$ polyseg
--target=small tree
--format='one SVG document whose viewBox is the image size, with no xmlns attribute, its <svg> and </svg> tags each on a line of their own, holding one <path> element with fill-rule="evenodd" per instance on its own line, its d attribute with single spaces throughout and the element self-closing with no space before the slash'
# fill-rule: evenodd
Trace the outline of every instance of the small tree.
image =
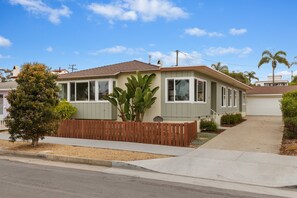
<svg viewBox="0 0 297 198">
<path fill-rule="evenodd" d="M 10 136 L 10 141 L 14 142 L 16 139 L 20 138 L 24 140 L 31 140 L 33 146 L 37 146 L 39 139 L 43 139 L 45 135 L 49 135 L 55 133 L 57 129 L 59 116 L 55 111 L 55 107 L 59 104 L 58 95 L 59 89 L 55 81 L 57 76 L 51 73 L 49 69 L 43 64 L 35 63 L 31 64 L 29 63 L 23 65 L 21 71 L 16 80 L 18 87 L 10 92 L 7 97 L 10 107 L 8 108 L 9 116 L 7 116 L 6 122 Z"/>
<path fill-rule="evenodd" d="M 77 108 L 72 105 L 67 101 L 65 100 L 61 100 L 58 105 L 59 106 L 56 106 L 55 110 L 58 114 L 60 119 L 65 120 L 66 120 L 70 119 L 73 115 L 77 113 Z"/>
<path fill-rule="evenodd" d="M 153 105 L 157 98 L 153 97 L 159 88 L 160 87 L 151 88 L 152 82 L 156 76 L 156 74 L 142 75 L 137 71 L 136 76 L 132 75 L 126 79 L 129 81 L 125 84 L 128 91 L 122 89 L 118 87 L 114 88 L 113 93 L 108 95 L 103 98 L 107 100 L 113 105 L 116 106 L 120 113 L 119 117 L 121 117 L 123 121 L 135 121 L 142 122 L 146 111 Z"/>
<path fill-rule="evenodd" d="M 212 68 L 218 71 L 223 72 L 228 72 L 229 70 L 228 71 L 228 66 L 224 65 L 221 65 L 221 62 L 217 62 L 219 63 L 213 64 L 211 66 Z"/>
<path fill-rule="evenodd" d="M 256 72 L 252 71 L 249 72 L 247 71 L 246 70 L 244 74 L 245 76 L 248 80 L 249 84 L 252 84 L 251 80 L 252 82 L 252 79 L 258 80 L 260 79 L 256 76 Z"/>
</svg>

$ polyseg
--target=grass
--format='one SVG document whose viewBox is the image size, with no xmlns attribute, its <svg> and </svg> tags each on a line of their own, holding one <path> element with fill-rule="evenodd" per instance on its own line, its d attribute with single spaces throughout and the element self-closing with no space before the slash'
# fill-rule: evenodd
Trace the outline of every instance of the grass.
<svg viewBox="0 0 297 198">
<path fill-rule="evenodd" d="M 50 154 L 67 156 L 94 159 L 107 160 L 130 161 L 161 158 L 172 157 L 167 155 L 160 155 L 140 152 L 124 151 L 122 150 L 104 149 L 88 147 L 73 146 L 65 145 L 54 144 L 44 143 L 39 143 L 38 147 L 33 147 L 27 142 L 15 142 L 13 143 L 6 140 L 0 140 L 0 148 L 17 151 L 23 151 L 31 153 L 46 153 Z"/>
<path fill-rule="evenodd" d="M 190 146 L 190 147 L 195 148 L 196 148 L 204 144 L 208 141 L 217 136 L 219 134 L 217 133 L 203 132 L 199 132 L 201 133 L 198 133 L 198 136 L 196 140 L 192 141 L 191 145 Z"/>
</svg>

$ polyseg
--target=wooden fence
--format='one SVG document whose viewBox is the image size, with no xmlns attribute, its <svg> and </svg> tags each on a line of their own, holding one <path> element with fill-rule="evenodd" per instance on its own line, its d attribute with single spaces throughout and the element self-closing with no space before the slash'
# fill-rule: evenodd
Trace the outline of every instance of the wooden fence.
<svg viewBox="0 0 297 198">
<path fill-rule="evenodd" d="M 136 142 L 141 143 L 156 144 L 178 146 L 189 146 L 192 140 L 196 139 L 197 135 L 197 123 L 196 121 L 189 123 L 162 123 L 140 122 L 121 122 L 113 121 L 91 120 L 66 120 L 62 121 L 58 130 L 57 137 L 75 138 L 119 141 Z"/>
</svg>

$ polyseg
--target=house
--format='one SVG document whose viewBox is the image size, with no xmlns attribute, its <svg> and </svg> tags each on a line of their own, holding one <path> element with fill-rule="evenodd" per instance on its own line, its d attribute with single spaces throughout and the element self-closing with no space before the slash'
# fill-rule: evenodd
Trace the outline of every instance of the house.
<svg viewBox="0 0 297 198">
<path fill-rule="evenodd" d="M 9 104 L 6 98 L 6 95 L 7 97 L 9 91 L 16 88 L 17 87 L 17 83 L 14 81 L 9 81 L 7 82 L 1 82 L 0 85 L 0 120 L 3 120 L 7 115 L 7 109 L 9 106 Z"/>
<path fill-rule="evenodd" d="M 119 119 L 117 109 L 111 105 L 108 101 L 104 100 L 103 96 L 112 92 L 114 86 L 124 88 L 127 81 L 127 77 L 139 70 L 143 74 L 155 73 L 156 77 L 152 86 L 159 86 L 160 88 L 156 94 L 157 99 L 154 105 L 145 113 L 144 121 L 153 121 L 153 117 L 160 116 L 166 121 L 189 121 L 207 117 L 214 114 L 219 115 L 227 113 L 241 112 L 245 116 L 246 108 L 246 90 L 250 89 L 249 86 L 234 79 L 222 73 L 205 66 L 192 66 L 162 67 L 133 60 L 135 61 L 126 62 L 95 68 L 60 75 L 58 78 L 58 83 L 61 88 L 60 97 L 67 100 L 77 108 L 78 112 L 74 117 L 78 119 L 104 119 L 115 120 Z"/>
<path fill-rule="evenodd" d="M 54 75 L 55 74 L 59 75 L 69 73 L 69 71 L 68 70 L 59 68 L 60 69 L 55 69 L 51 71 Z"/>
<path fill-rule="evenodd" d="M 297 85 L 295 86 L 264 86 L 265 87 L 260 86 L 256 86 L 249 90 L 247 90 L 247 115 L 262 115 L 277 116 L 281 116 L 282 114 L 280 106 L 280 101 L 282 97 L 283 94 L 292 91 L 297 91 Z"/>
<path fill-rule="evenodd" d="M 275 75 L 274 78 L 274 86 L 288 86 L 289 82 L 288 80 L 284 80 L 282 79 L 282 75 Z M 256 81 L 255 84 L 257 86 L 273 86 L 273 78 L 272 76 L 268 76 L 268 79 L 264 81 Z"/>
</svg>

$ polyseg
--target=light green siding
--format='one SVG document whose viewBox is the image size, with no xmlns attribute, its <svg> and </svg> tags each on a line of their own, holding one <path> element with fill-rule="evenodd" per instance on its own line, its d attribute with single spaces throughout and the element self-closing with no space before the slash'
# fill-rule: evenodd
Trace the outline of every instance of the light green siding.
<svg viewBox="0 0 297 198">
<path fill-rule="evenodd" d="M 79 119 L 116 119 L 116 109 L 108 102 L 93 102 L 95 103 L 89 102 L 85 102 L 87 103 L 70 103 L 78 109 L 77 113 L 74 117 L 74 118 Z"/>
<path fill-rule="evenodd" d="M 191 71 L 172 71 L 174 72 L 168 71 L 170 72 L 162 72 L 162 80 L 161 87 L 162 93 L 161 97 L 162 97 L 161 113 L 164 120 L 177 121 L 183 121 L 196 120 L 200 118 L 204 118 L 211 115 L 211 82 L 216 82 L 216 111 L 218 114 L 231 113 L 235 113 L 239 112 L 239 89 L 203 74 L 197 72 Z M 202 79 L 207 81 L 206 94 L 206 103 L 201 103 L 193 102 L 183 103 L 173 102 L 175 103 L 166 102 L 166 95 L 165 97 L 166 91 L 165 82 L 167 78 L 173 78 L 175 77 L 193 77 Z M 227 91 L 229 88 L 237 90 L 237 107 L 233 107 L 233 99 L 232 102 L 232 107 L 221 107 L 221 86 L 225 86 Z M 243 111 L 245 112 L 245 106 L 242 107 Z M 226 101 L 228 97 L 226 94 Z"/>
</svg>

